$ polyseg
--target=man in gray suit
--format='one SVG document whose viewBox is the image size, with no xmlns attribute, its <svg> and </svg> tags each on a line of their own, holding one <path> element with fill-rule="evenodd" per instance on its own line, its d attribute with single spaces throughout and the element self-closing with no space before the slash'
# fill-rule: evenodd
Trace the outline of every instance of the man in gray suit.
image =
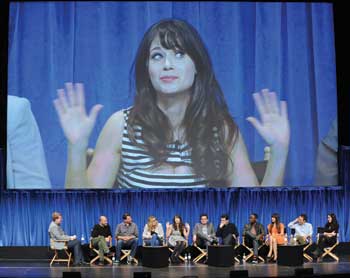
<svg viewBox="0 0 350 278">
<path fill-rule="evenodd" d="M 85 262 L 83 260 L 83 254 L 81 246 L 81 242 L 76 237 L 76 235 L 70 236 L 65 234 L 65 233 L 61 227 L 62 217 L 61 213 L 55 211 L 52 215 L 52 222 L 50 223 L 49 230 L 50 238 L 54 240 L 68 240 L 67 244 L 68 248 L 72 248 L 73 249 L 74 259 L 74 265 L 89 264 Z M 54 242 L 54 247 L 58 249 L 63 249 L 64 245 L 64 242 Z"/>
<path fill-rule="evenodd" d="M 218 242 L 215 234 L 215 230 L 213 224 L 208 222 L 208 215 L 206 214 L 201 214 L 200 219 L 200 223 L 197 223 L 194 228 L 193 237 L 193 242 L 197 244 L 197 246 L 203 248 L 207 248 L 208 245 L 217 243 Z"/>
</svg>

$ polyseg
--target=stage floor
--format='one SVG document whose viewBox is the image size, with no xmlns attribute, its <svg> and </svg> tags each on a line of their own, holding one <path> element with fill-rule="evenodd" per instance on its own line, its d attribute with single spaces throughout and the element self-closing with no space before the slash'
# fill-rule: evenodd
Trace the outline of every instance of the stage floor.
<svg viewBox="0 0 350 278">
<path fill-rule="evenodd" d="M 152 277 L 180 277 L 187 276 L 210 277 L 229 277 L 230 270 L 248 270 L 249 277 L 277 277 L 290 276 L 294 275 L 295 268 L 308 268 L 312 267 L 314 270 L 314 274 L 335 274 L 350 273 L 350 256 L 343 256 L 339 263 L 327 260 L 321 263 L 306 263 L 300 267 L 293 267 L 281 266 L 271 263 L 261 263 L 257 265 L 248 264 L 244 265 L 240 264 L 225 268 L 221 267 L 211 267 L 204 264 L 185 264 L 164 268 L 156 269 L 139 266 L 126 265 L 114 266 L 99 266 L 67 267 L 57 264 L 49 268 L 48 261 L 33 262 L 35 261 L 24 261 L 0 260 L 0 277 L 62 277 L 63 272 L 81 272 L 81 277 L 85 278 L 96 277 L 133 277 L 133 272 L 152 272 Z"/>
</svg>

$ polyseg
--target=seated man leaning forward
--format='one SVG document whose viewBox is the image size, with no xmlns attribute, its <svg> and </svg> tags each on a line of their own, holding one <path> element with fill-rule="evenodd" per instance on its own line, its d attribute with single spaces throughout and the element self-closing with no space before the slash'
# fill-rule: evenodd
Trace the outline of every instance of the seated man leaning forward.
<svg viewBox="0 0 350 278">
<path fill-rule="evenodd" d="M 107 256 L 111 256 L 115 255 L 109 250 L 108 243 L 111 243 L 112 239 L 112 236 L 110 227 L 108 223 L 108 220 L 106 216 L 100 216 L 99 219 L 99 223 L 94 226 L 91 233 L 92 240 L 92 244 L 94 248 L 98 249 L 99 253 L 99 265 L 104 265 L 104 259 L 105 253 Z"/>
<path fill-rule="evenodd" d="M 216 236 L 220 239 L 220 243 L 224 245 L 236 245 L 237 241 L 237 238 L 239 235 L 236 225 L 234 223 L 230 223 L 228 214 L 223 214 L 220 219 L 220 223 L 217 228 L 216 232 Z"/>
<path fill-rule="evenodd" d="M 259 248 L 263 243 L 265 232 L 264 226 L 262 224 L 258 222 L 258 215 L 255 213 L 251 213 L 249 217 L 249 223 L 244 226 L 243 234 L 245 246 L 252 247 L 253 249 L 254 254 L 252 262 L 254 264 L 258 263 L 258 256 Z"/>
</svg>

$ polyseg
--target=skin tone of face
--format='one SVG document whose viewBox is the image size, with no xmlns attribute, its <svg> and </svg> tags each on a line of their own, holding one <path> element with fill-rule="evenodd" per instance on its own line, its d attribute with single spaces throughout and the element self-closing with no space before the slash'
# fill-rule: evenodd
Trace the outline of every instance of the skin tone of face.
<svg viewBox="0 0 350 278">
<path fill-rule="evenodd" d="M 223 226 L 228 224 L 229 222 L 229 220 L 224 218 L 221 218 L 220 223 L 220 227 L 224 227 Z"/>
<path fill-rule="evenodd" d="M 124 223 L 129 224 L 133 223 L 132 222 L 132 220 L 131 216 L 127 216 L 125 220 L 124 219 Z"/>
<path fill-rule="evenodd" d="M 272 223 L 275 223 L 276 222 L 276 218 L 274 217 L 271 218 Z"/>
<path fill-rule="evenodd" d="M 208 218 L 206 216 L 202 216 L 201 219 L 201 224 L 206 225 L 208 222 Z"/>
<path fill-rule="evenodd" d="M 55 223 L 59 225 L 60 224 L 61 224 L 63 219 L 62 216 L 59 216 L 55 221 Z"/>
<path fill-rule="evenodd" d="M 102 226 L 106 226 L 108 223 L 108 221 L 106 217 L 105 216 L 101 216 L 100 219 L 100 225 Z"/>
<path fill-rule="evenodd" d="M 332 218 L 329 214 L 327 217 L 328 222 L 331 223 L 332 222 Z"/>
<path fill-rule="evenodd" d="M 153 228 L 157 228 L 156 227 L 158 223 L 156 218 L 154 218 L 151 220 L 151 224 Z"/>
<path fill-rule="evenodd" d="M 175 218 L 175 222 L 177 225 L 180 224 L 180 218 Z"/>
<path fill-rule="evenodd" d="M 167 95 L 188 92 L 192 86 L 194 81 L 196 71 L 194 63 L 190 57 L 185 53 L 179 50 L 166 49 L 161 45 L 158 36 L 153 41 L 150 47 L 150 53 L 148 67 L 150 79 L 153 86 L 157 93 Z"/>
<path fill-rule="evenodd" d="M 250 215 L 249 220 L 251 224 L 257 223 L 256 222 L 256 217 L 254 215 Z"/>
<path fill-rule="evenodd" d="M 303 217 L 299 216 L 298 219 L 297 218 L 299 224 L 301 225 L 305 223 L 306 222 Z"/>
</svg>

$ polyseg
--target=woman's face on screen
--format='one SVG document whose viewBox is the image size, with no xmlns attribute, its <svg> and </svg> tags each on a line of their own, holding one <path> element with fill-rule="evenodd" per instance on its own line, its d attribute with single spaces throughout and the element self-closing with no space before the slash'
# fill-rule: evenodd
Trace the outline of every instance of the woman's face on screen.
<svg viewBox="0 0 350 278">
<path fill-rule="evenodd" d="M 196 71 L 195 65 L 192 59 L 185 53 L 180 50 L 167 49 L 162 46 L 158 37 L 156 37 L 153 41 L 150 47 L 150 53 L 148 63 L 148 69 L 151 82 L 155 90 L 160 93 L 167 94 L 174 94 L 188 91 L 192 86 L 194 82 Z"/>
</svg>

